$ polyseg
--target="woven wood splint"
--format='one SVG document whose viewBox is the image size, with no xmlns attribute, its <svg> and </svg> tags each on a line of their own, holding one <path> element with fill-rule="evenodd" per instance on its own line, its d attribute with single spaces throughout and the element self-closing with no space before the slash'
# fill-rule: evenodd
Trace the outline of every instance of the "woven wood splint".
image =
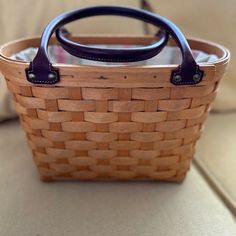
<svg viewBox="0 0 236 236">
<path fill-rule="evenodd" d="M 229 60 L 229 54 L 226 49 L 218 45 L 208 42 L 196 40 L 188 40 L 191 48 L 217 55 L 219 59 L 211 63 L 203 63 L 199 65 L 204 72 L 204 79 L 198 85 L 174 86 L 169 80 L 171 71 L 178 65 L 154 66 L 109 67 L 54 64 L 60 69 L 61 81 L 55 85 L 38 85 L 28 82 L 25 77 L 25 69 L 30 63 L 13 60 L 9 57 L 13 54 L 28 47 L 37 47 L 40 39 L 26 39 L 7 44 L 1 48 L 0 67 L 13 97 L 16 109 L 20 117 L 21 124 L 25 131 L 36 164 L 40 173 L 42 180 L 46 181 L 62 179 L 101 180 L 158 180 L 179 181 L 183 179 L 190 166 L 194 153 L 196 142 L 200 136 L 211 104 L 215 98 L 218 86 Z M 147 44 L 152 41 L 151 37 L 88 37 L 80 37 L 80 43 L 102 43 L 113 44 L 117 43 L 136 44 Z"/>
</svg>

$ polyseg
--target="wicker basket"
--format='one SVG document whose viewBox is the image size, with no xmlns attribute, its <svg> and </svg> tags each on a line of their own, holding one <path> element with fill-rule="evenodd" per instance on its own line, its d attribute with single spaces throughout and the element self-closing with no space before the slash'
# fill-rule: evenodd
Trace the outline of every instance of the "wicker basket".
<svg viewBox="0 0 236 236">
<path fill-rule="evenodd" d="M 219 83 L 229 60 L 229 52 L 221 46 L 209 42 L 198 40 L 187 40 L 191 48 L 217 55 L 219 59 L 213 63 L 203 63 L 199 65 L 204 74 L 202 81 L 193 85 L 175 85 L 170 82 L 171 73 L 178 65 L 154 66 L 107 67 L 54 64 L 53 67 L 60 70 L 60 81 L 54 85 L 35 84 L 26 80 L 25 70 L 29 67 L 29 63 L 11 59 L 11 55 L 29 47 L 38 47 L 40 38 L 18 40 L 2 46 L 0 53 L 0 66 L 14 100 L 16 109 L 19 114 L 21 124 L 27 135 L 28 143 L 32 150 L 34 159 L 43 181 L 66 179 L 95 180 L 158 180 L 179 181 L 183 179 L 190 166 L 194 152 L 196 142 L 199 138 L 211 104 L 214 100 Z M 86 44 L 102 43 L 111 44 L 148 44 L 153 41 L 153 37 L 84 37 L 73 38 L 73 40 Z M 55 45 L 55 38 L 49 42 Z M 170 44 L 176 44 L 170 40 Z"/>
</svg>

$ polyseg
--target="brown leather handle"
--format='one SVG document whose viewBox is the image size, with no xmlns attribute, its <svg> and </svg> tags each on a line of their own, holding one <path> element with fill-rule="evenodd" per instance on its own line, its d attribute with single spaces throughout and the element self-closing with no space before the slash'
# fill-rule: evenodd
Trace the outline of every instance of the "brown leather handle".
<svg viewBox="0 0 236 236">
<path fill-rule="evenodd" d="M 34 59 L 30 64 L 30 67 L 26 71 L 26 75 L 28 80 L 33 83 L 40 83 L 53 84 L 59 81 L 59 71 L 55 68 L 53 68 L 49 60 L 47 49 L 50 37 L 55 31 L 66 24 L 76 20 L 92 16 L 101 15 L 119 15 L 126 16 L 141 20 L 162 28 L 172 36 L 181 50 L 182 58 L 182 63 L 177 69 L 173 70 L 170 79 L 171 83 L 177 85 L 198 84 L 202 79 L 203 73 L 195 61 L 188 43 L 184 35 L 176 25 L 167 19 L 159 15 L 146 11 L 138 9 L 118 6 L 99 6 L 95 7 L 90 7 L 68 12 L 60 15 L 51 21 L 45 29 L 42 35 L 39 49 Z M 94 51 L 85 52 L 90 53 L 94 56 Z M 131 57 L 133 55 L 126 55 L 127 57 Z"/>
<path fill-rule="evenodd" d="M 56 32 L 56 36 L 62 47 L 69 53 L 74 56 L 90 60 L 98 61 L 115 62 L 132 62 L 146 60 L 151 58 L 157 55 L 165 47 L 167 43 L 169 38 L 169 34 L 167 32 L 161 31 L 158 32 L 158 36 L 159 40 L 151 45 L 135 47 L 131 48 L 100 48 L 102 47 L 84 45 L 73 41 L 68 38 L 68 31 L 64 28 L 59 28 Z"/>
</svg>

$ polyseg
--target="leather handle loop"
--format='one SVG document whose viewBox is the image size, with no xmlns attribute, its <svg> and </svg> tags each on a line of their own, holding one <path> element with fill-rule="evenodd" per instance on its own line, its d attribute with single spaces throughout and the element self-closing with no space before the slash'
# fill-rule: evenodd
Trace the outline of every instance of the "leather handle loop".
<svg viewBox="0 0 236 236">
<path fill-rule="evenodd" d="M 59 71 L 55 68 L 53 68 L 49 60 L 47 49 L 50 38 L 55 31 L 66 24 L 76 20 L 91 16 L 104 15 L 121 15 L 141 20 L 161 28 L 170 34 L 176 42 L 181 51 L 182 57 L 182 63 L 177 69 L 173 70 L 170 79 L 171 83 L 178 85 L 195 84 L 201 82 L 203 75 L 203 71 L 200 70 L 194 59 L 188 43 L 184 35 L 176 25 L 167 19 L 159 15 L 147 11 L 134 8 L 115 6 L 98 6 L 94 7 L 89 7 L 68 12 L 60 15 L 55 18 L 48 24 L 43 33 L 41 39 L 40 46 L 34 60 L 30 63 L 30 67 L 26 69 L 26 75 L 28 80 L 33 83 L 53 84 L 59 81 Z M 154 52 L 151 50 L 147 54 L 149 55 Z M 93 49 L 89 53 L 95 54 Z M 132 57 L 132 55 L 127 54 L 126 57 Z"/>
<path fill-rule="evenodd" d="M 98 61 L 115 62 L 132 62 L 144 60 L 151 58 L 158 54 L 166 45 L 168 41 L 169 37 L 168 32 L 159 31 L 158 38 L 159 36 L 159 41 L 147 46 L 131 48 L 108 48 L 110 49 L 100 47 L 83 45 L 79 43 L 71 41 L 68 37 L 68 33 L 64 28 L 60 28 L 56 30 L 56 36 L 62 47 L 69 53 L 74 56 L 90 60 Z"/>
</svg>

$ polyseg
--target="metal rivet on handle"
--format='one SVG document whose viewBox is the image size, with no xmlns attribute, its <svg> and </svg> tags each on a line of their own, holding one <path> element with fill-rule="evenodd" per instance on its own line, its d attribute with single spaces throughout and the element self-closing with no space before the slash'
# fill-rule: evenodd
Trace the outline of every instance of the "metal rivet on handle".
<svg viewBox="0 0 236 236">
<path fill-rule="evenodd" d="M 48 75 L 48 79 L 50 80 L 54 80 L 56 78 L 55 74 L 51 73 Z"/>
<path fill-rule="evenodd" d="M 198 82 L 202 79 L 201 78 L 200 74 L 194 74 L 193 77 L 194 82 Z"/>
<path fill-rule="evenodd" d="M 29 73 L 28 76 L 28 78 L 32 80 L 36 79 L 36 75 L 32 73 Z"/>
<path fill-rule="evenodd" d="M 182 77 L 180 75 L 176 75 L 173 77 L 173 81 L 177 83 L 182 81 Z"/>
</svg>

